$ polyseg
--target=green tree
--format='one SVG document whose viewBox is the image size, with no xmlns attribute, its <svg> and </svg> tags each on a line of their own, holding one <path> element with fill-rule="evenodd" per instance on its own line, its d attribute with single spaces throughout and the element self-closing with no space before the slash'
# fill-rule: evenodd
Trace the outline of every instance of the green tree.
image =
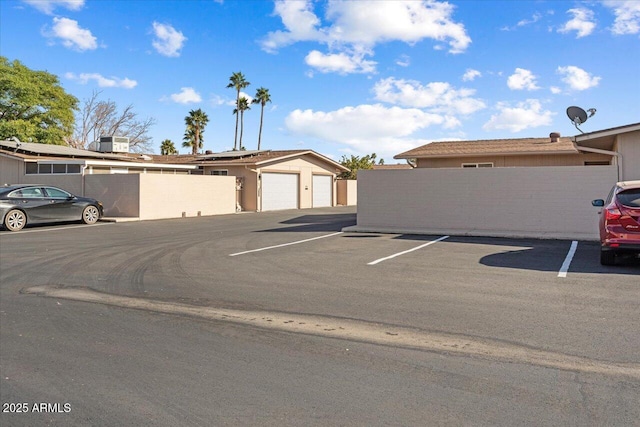
<svg viewBox="0 0 640 427">
<path fill-rule="evenodd" d="M 78 99 L 71 95 L 66 93 L 59 83 L 58 77 L 45 71 L 33 71 L 16 60 L 10 63 L 6 57 L 0 56 L 0 138 L 5 139 L 16 136 L 19 140 L 50 144 L 66 145 L 74 130 L 74 111 L 78 109 Z"/>
<path fill-rule="evenodd" d="M 200 109 L 196 110 L 191 110 L 188 116 L 185 117 L 186 129 L 183 140 L 183 147 L 191 147 L 193 155 L 197 154 L 199 149 L 203 148 L 203 137 L 204 129 L 209 120 L 207 114 Z"/>
<path fill-rule="evenodd" d="M 250 109 L 248 99 L 245 97 L 240 97 L 238 104 L 238 108 L 234 109 L 233 113 L 237 116 L 239 111 L 240 119 L 240 133 L 239 144 L 241 151 L 243 148 L 242 142 L 243 134 L 243 127 L 244 112 Z"/>
<path fill-rule="evenodd" d="M 357 179 L 358 170 L 365 169 L 365 170 L 372 169 L 375 164 L 376 166 L 376 160 L 377 156 L 376 153 L 371 153 L 373 154 L 362 156 L 363 157 L 351 155 L 350 157 L 343 155 L 340 161 L 342 165 L 350 169 L 350 171 L 341 173 L 337 178 L 346 179 Z M 384 160 L 380 159 L 378 164 L 384 164 Z"/>
<path fill-rule="evenodd" d="M 175 147 L 174 143 L 169 139 L 166 139 L 162 141 L 161 146 L 161 154 L 164 155 L 169 155 L 178 154 L 178 152 Z"/>
<path fill-rule="evenodd" d="M 263 87 L 257 89 L 255 97 L 252 101 L 252 103 L 261 104 L 261 110 L 259 132 L 257 149 L 260 150 L 261 144 L 261 137 L 263 125 L 263 120 L 264 108 L 267 102 L 271 102 L 271 98 L 269 92 L 269 90 Z"/>
<path fill-rule="evenodd" d="M 250 82 L 246 81 L 245 76 L 240 72 L 233 72 L 230 78 L 230 82 L 227 86 L 227 88 L 235 88 L 237 96 L 236 99 L 236 109 L 239 109 L 240 97 L 240 91 L 250 85 Z M 234 150 L 237 150 L 238 130 L 238 116 L 236 113 L 236 121 L 234 141 Z"/>
</svg>

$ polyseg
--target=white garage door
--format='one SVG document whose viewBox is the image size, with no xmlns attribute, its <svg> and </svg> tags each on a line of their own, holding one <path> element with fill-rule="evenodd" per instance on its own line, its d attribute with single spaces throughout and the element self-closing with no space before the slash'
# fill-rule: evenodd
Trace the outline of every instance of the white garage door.
<svg viewBox="0 0 640 427">
<path fill-rule="evenodd" d="M 298 174 L 272 173 L 262 173 L 262 211 L 289 209 L 296 209 L 299 207 L 298 202 L 299 184 L 298 186 Z"/>
<path fill-rule="evenodd" d="M 332 182 L 333 184 L 332 176 L 318 175 L 313 175 L 313 207 L 328 207 L 332 206 Z"/>
</svg>

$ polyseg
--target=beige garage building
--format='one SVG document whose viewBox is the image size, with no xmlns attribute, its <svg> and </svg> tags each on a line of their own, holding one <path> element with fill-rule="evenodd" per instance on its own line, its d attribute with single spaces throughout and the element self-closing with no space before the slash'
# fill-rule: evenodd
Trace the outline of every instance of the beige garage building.
<svg viewBox="0 0 640 427">
<path fill-rule="evenodd" d="M 234 151 L 218 153 L 209 153 L 202 155 L 153 156 L 154 161 L 196 165 L 199 171 L 191 172 L 206 175 L 235 176 L 237 180 L 237 202 L 239 210 L 252 211 L 264 211 L 337 206 L 337 192 L 336 179 L 338 174 L 350 170 L 339 163 L 312 150 L 261 150 L 259 151 Z"/>
</svg>

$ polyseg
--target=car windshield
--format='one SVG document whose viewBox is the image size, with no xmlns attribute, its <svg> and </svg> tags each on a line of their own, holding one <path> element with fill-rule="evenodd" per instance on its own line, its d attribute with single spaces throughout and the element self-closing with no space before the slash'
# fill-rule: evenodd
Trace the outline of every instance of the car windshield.
<svg viewBox="0 0 640 427">
<path fill-rule="evenodd" d="M 616 196 L 620 204 L 624 205 L 629 207 L 640 208 L 640 188 L 636 189 L 632 189 L 618 193 Z"/>
</svg>

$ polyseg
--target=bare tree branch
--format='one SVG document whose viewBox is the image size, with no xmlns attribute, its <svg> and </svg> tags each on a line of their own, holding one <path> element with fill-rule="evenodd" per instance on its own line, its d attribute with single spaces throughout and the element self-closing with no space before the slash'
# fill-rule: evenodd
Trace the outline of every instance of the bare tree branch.
<svg viewBox="0 0 640 427">
<path fill-rule="evenodd" d="M 154 118 L 139 119 L 131 104 L 119 112 L 116 103 L 110 100 L 102 101 L 98 99 L 101 92 L 95 90 L 91 97 L 85 100 L 81 109 L 81 113 L 77 121 L 73 139 L 68 143 L 77 148 L 87 148 L 90 143 L 98 140 L 102 136 L 124 136 L 129 138 L 130 150 L 138 152 L 152 151 L 151 138 L 148 134 L 151 128 L 156 122 Z"/>
</svg>

